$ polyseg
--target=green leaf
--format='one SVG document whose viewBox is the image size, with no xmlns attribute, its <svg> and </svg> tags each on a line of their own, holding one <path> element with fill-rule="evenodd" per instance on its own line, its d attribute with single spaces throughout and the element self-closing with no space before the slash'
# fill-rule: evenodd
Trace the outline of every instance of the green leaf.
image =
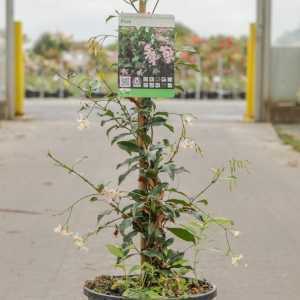
<svg viewBox="0 0 300 300">
<path fill-rule="evenodd" d="M 120 134 L 114 137 L 111 142 L 112 145 L 120 139 L 129 135 L 131 134 L 129 133 L 123 133 L 121 134 Z"/>
<path fill-rule="evenodd" d="M 113 111 L 109 110 L 106 110 L 104 115 L 102 116 L 107 116 L 113 118 L 114 118 L 114 114 Z"/>
<path fill-rule="evenodd" d="M 165 124 L 167 120 L 166 118 L 158 116 L 157 116 L 153 118 L 152 121 L 152 126 L 158 126 L 165 125 Z"/>
<path fill-rule="evenodd" d="M 156 117 L 158 115 L 168 117 L 169 115 L 169 113 L 167 112 L 156 112 L 155 115 Z"/>
<path fill-rule="evenodd" d="M 167 123 L 165 123 L 164 126 L 172 132 L 174 133 L 174 127 L 171 125 Z"/>
<path fill-rule="evenodd" d="M 110 244 L 106 246 L 109 252 L 113 255 L 119 258 L 121 258 L 125 255 L 124 254 L 121 248 L 111 244 Z"/>
<path fill-rule="evenodd" d="M 102 193 L 102 191 L 103 191 L 105 187 L 104 184 L 99 184 L 97 187 L 97 189 L 98 193 Z"/>
<path fill-rule="evenodd" d="M 132 167 L 127 171 L 123 174 L 119 176 L 118 184 L 120 185 L 126 178 L 130 173 L 137 170 L 138 169 L 138 165 L 135 165 Z"/>
<path fill-rule="evenodd" d="M 118 169 L 126 165 L 128 165 L 130 167 L 132 163 L 137 161 L 141 158 L 138 156 L 134 156 L 136 157 L 131 157 L 127 159 L 123 162 L 117 165 L 116 169 Z"/>
<path fill-rule="evenodd" d="M 208 200 L 206 199 L 202 199 L 196 202 L 201 203 L 205 205 L 206 207 L 208 204 Z"/>
<path fill-rule="evenodd" d="M 94 196 L 90 198 L 91 203 L 92 202 L 96 202 L 98 199 L 98 197 Z"/>
<path fill-rule="evenodd" d="M 170 188 L 172 189 L 168 189 L 168 192 L 175 193 L 179 194 L 189 199 L 188 195 L 185 193 L 178 190 L 174 188 Z"/>
<path fill-rule="evenodd" d="M 175 178 L 175 171 L 176 167 L 175 164 L 171 163 L 164 165 L 162 169 L 162 172 L 166 172 L 173 181 Z"/>
<path fill-rule="evenodd" d="M 170 141 L 167 139 L 163 139 L 163 142 L 164 146 L 169 147 L 170 145 Z"/>
<path fill-rule="evenodd" d="M 155 197 L 159 195 L 167 188 L 168 184 L 169 183 L 160 183 L 151 190 L 150 195 L 155 198 Z"/>
<path fill-rule="evenodd" d="M 221 218 L 214 218 L 209 221 L 210 222 L 212 222 L 222 226 L 233 226 L 234 224 L 234 222 L 233 221 L 229 219 L 223 218 L 219 217 Z"/>
<path fill-rule="evenodd" d="M 111 126 L 111 127 L 107 129 L 106 134 L 109 138 L 109 136 L 112 130 L 117 129 L 118 126 L 116 125 L 115 125 Z"/>
<path fill-rule="evenodd" d="M 192 242 L 194 243 L 196 242 L 195 237 L 191 232 L 185 229 L 181 228 L 167 228 L 167 230 L 168 230 L 176 236 L 181 239 L 188 242 Z"/>
<path fill-rule="evenodd" d="M 133 289 L 128 288 L 125 292 L 121 295 L 127 299 L 140 300 L 154 300 L 163 299 L 163 297 L 161 296 L 156 292 L 149 288 Z"/>
<path fill-rule="evenodd" d="M 135 238 L 135 236 L 139 233 L 136 231 L 132 231 L 127 234 L 123 236 L 123 246 L 126 246 L 133 245 L 133 238 Z"/>
<path fill-rule="evenodd" d="M 163 258 L 162 253 L 158 251 L 154 250 L 150 250 L 152 249 L 148 250 L 145 250 L 141 253 L 144 255 L 151 258 L 157 258 L 162 260 Z"/>
<path fill-rule="evenodd" d="M 185 172 L 189 173 L 188 172 L 184 167 L 177 168 L 175 164 L 173 163 L 168 163 L 170 164 L 165 164 L 162 169 L 161 172 L 164 172 L 168 173 L 168 174 L 173 181 L 175 179 L 175 175 L 178 174 Z"/>
<path fill-rule="evenodd" d="M 181 92 L 185 92 L 184 88 L 180 85 L 175 85 L 175 89 L 181 91 Z"/>
<path fill-rule="evenodd" d="M 190 207 L 191 205 L 192 204 L 184 200 L 180 199 L 169 199 L 165 202 L 171 203 L 178 204 L 176 205 L 181 205 L 186 207 Z"/>
<path fill-rule="evenodd" d="M 123 273 L 126 273 L 126 266 L 123 264 L 115 264 L 115 267 L 123 271 Z"/>
<path fill-rule="evenodd" d="M 180 65 L 184 66 L 189 69 L 193 70 L 197 72 L 200 72 L 199 66 L 195 64 L 192 64 L 181 60 L 177 62 L 176 65 Z"/>
<path fill-rule="evenodd" d="M 119 226 L 120 231 L 124 236 L 126 229 L 128 229 L 132 224 L 132 220 L 133 222 L 132 218 L 129 218 L 125 219 L 121 222 Z"/>
<path fill-rule="evenodd" d="M 108 123 L 112 122 L 114 119 L 115 118 L 110 118 L 112 119 L 103 120 L 100 122 L 100 126 L 102 127 Z"/>
<path fill-rule="evenodd" d="M 125 151 L 130 154 L 134 152 L 138 152 L 137 153 L 140 151 L 140 147 L 137 145 L 135 140 L 130 140 L 132 141 L 121 141 L 117 143 L 120 149 L 121 149 Z"/>
<path fill-rule="evenodd" d="M 134 265 L 134 266 L 130 268 L 128 274 L 131 275 L 137 273 L 139 270 L 140 272 L 141 266 L 139 265 Z"/>
<path fill-rule="evenodd" d="M 205 219 L 202 213 L 197 212 L 193 211 L 195 212 L 192 212 L 192 215 L 198 220 L 202 222 L 205 222 Z"/>
<path fill-rule="evenodd" d="M 104 212 L 100 213 L 97 217 L 97 224 L 99 224 L 103 218 L 107 215 L 111 214 L 112 212 L 112 210 L 105 210 Z"/>
<path fill-rule="evenodd" d="M 192 53 L 197 53 L 196 49 L 192 47 L 188 46 L 184 46 L 181 50 L 182 51 Z"/>
<path fill-rule="evenodd" d="M 105 21 L 107 23 L 112 19 L 118 17 L 115 15 L 111 15 L 107 17 Z"/>
<path fill-rule="evenodd" d="M 147 196 L 147 193 L 145 191 L 137 189 L 136 189 L 132 191 L 127 195 L 130 197 L 134 200 L 140 202 L 140 201 L 144 201 L 146 196 Z"/>
</svg>

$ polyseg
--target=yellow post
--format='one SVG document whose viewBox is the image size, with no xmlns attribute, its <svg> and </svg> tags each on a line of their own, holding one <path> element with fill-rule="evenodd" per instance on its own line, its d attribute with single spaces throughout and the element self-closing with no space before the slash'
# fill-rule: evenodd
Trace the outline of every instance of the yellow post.
<svg viewBox="0 0 300 300">
<path fill-rule="evenodd" d="M 24 60 L 23 37 L 22 23 L 20 22 L 15 22 L 15 114 L 18 116 L 22 116 L 24 113 L 24 106 L 25 86 L 25 77 Z"/>
<path fill-rule="evenodd" d="M 254 118 L 254 114 L 255 92 L 255 86 L 256 64 L 256 24 L 252 23 L 251 25 L 250 23 L 250 32 L 248 40 L 248 44 L 247 65 L 247 96 L 246 107 L 245 120 L 248 121 L 252 121 Z"/>
</svg>

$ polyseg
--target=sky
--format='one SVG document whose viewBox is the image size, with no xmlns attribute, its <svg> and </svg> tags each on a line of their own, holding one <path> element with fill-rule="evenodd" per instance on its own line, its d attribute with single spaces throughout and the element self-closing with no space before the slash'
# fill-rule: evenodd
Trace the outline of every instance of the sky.
<svg viewBox="0 0 300 300">
<path fill-rule="evenodd" d="M 76 39 L 86 39 L 93 35 L 105 33 L 112 33 L 116 26 L 116 21 L 109 24 L 105 24 L 105 20 L 106 16 L 112 14 L 115 9 L 126 12 L 131 11 L 131 8 L 123 4 L 121 0 L 16 0 L 16 17 L 24 22 L 25 33 L 33 40 L 42 32 L 47 31 L 63 31 L 67 33 L 71 33 Z M 246 34 L 248 29 L 248 24 L 255 19 L 255 0 L 162 0 L 157 12 L 160 13 L 175 14 L 177 20 L 184 23 L 192 28 L 201 35 L 206 35 L 221 33 L 239 35 Z"/>
<path fill-rule="evenodd" d="M 90 37 L 98 34 L 109 33 L 113 33 L 117 25 L 116 21 L 106 24 L 105 21 L 106 16 L 112 14 L 115 9 L 126 12 L 132 11 L 129 7 L 120 0 L 15 0 L 16 4 L 16 18 L 24 22 L 24 31 L 31 40 L 35 40 L 42 32 L 49 31 L 60 31 L 73 35 L 76 40 L 86 40 Z M 256 11 L 256 0 L 161 0 L 157 13 L 163 13 L 174 14 L 177 20 L 187 25 L 200 35 L 205 36 L 213 34 L 230 34 L 238 36 L 247 34 L 249 23 L 255 21 Z M 274 29 L 277 36 L 289 29 L 295 29 L 300 23 L 300 0 L 273 0 L 276 19 L 274 22 Z M 150 5 L 156 0 L 150 0 Z"/>
</svg>

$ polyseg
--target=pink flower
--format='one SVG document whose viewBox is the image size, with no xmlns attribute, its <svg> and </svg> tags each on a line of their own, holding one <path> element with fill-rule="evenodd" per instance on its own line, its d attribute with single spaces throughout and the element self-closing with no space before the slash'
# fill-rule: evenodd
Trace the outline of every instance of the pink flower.
<svg viewBox="0 0 300 300">
<path fill-rule="evenodd" d="M 174 60 L 174 51 L 171 47 L 167 46 L 161 46 L 160 49 L 160 53 L 161 51 L 164 60 L 166 64 L 169 64 L 173 62 Z"/>
<path fill-rule="evenodd" d="M 160 56 L 157 55 L 155 51 L 151 46 L 150 44 L 146 44 L 144 47 L 144 53 L 145 57 L 151 65 L 156 66 L 157 62 L 158 59 L 159 61 Z"/>
</svg>

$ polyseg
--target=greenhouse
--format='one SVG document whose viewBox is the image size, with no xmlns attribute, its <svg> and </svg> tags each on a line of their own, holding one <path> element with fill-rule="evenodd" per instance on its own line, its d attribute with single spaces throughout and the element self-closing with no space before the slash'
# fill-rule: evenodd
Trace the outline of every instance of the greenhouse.
<svg viewBox="0 0 300 300">
<path fill-rule="evenodd" d="M 296 120 L 300 118 L 297 105 L 299 96 L 300 77 L 299 58 L 300 54 L 299 47 L 297 25 L 294 21 L 281 21 L 280 14 L 284 6 L 285 13 L 295 14 L 292 0 L 282 2 L 278 0 L 258 0 L 256 4 L 256 23 L 248 26 L 251 28 L 248 39 L 235 39 L 221 36 L 204 39 L 196 35 L 191 37 L 193 45 L 199 54 L 199 58 L 191 57 L 186 53 L 182 58 L 199 66 L 201 73 L 195 76 L 193 72 L 186 72 L 176 73 L 177 80 L 182 83 L 187 91 L 185 95 L 178 93 L 177 97 L 183 97 L 231 99 L 247 97 L 245 118 L 261 121 L 288 119 Z M 1 0 L 0 4 L 1 8 L 0 41 L 0 110 L 2 117 L 13 118 L 16 108 L 15 94 L 23 90 L 22 79 L 15 68 L 15 64 L 22 65 L 16 61 L 20 55 L 16 56 L 14 46 L 16 38 L 14 20 L 14 1 Z M 68 95 L 71 91 L 64 90 L 64 84 L 50 79 L 46 65 L 49 64 L 59 72 L 66 66 L 76 61 L 80 64 L 79 69 L 83 68 L 81 61 L 91 68 L 94 63 L 86 55 L 84 46 L 78 44 L 73 46 L 70 54 L 64 53 L 60 61 L 56 60 L 39 64 L 39 59 L 26 54 L 26 95 Z M 115 50 L 108 49 L 105 60 L 111 63 L 111 58 L 116 56 Z M 186 40 L 187 32 L 185 28 L 178 29 L 178 38 L 183 32 Z M 112 74 L 108 76 L 108 81 L 115 80 L 116 75 Z M 59 36 L 63 43 L 68 42 L 65 37 Z M 242 57 L 243 53 L 247 53 L 247 62 Z M 39 87 L 40 91 L 31 91 Z"/>
</svg>

